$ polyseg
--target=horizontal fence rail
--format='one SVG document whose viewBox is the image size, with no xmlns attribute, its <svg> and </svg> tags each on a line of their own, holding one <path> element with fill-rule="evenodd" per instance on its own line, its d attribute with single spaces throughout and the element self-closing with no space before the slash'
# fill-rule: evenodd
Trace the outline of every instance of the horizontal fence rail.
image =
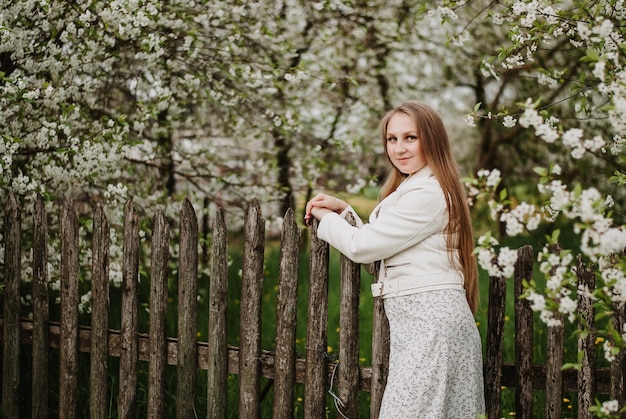
<svg viewBox="0 0 626 419">
<path fill-rule="evenodd" d="M 171 228 L 160 209 L 155 212 L 152 223 L 149 264 L 149 301 L 138 301 L 138 283 L 141 255 L 138 214 L 129 201 L 124 210 L 120 331 L 109 329 L 109 225 L 101 205 L 95 205 L 91 238 L 91 325 L 79 325 L 79 223 L 72 200 L 63 201 L 61 212 L 61 284 L 60 321 L 51 321 L 47 251 L 48 227 L 43 199 L 38 197 L 33 208 L 32 289 L 32 319 L 20 318 L 22 233 L 21 207 L 10 194 L 4 208 L 3 316 L 1 322 L 3 352 L 2 375 L 2 407 L 5 417 L 18 417 L 27 411 L 34 417 L 47 416 L 52 379 L 49 373 L 50 347 L 59 351 L 58 408 L 60 417 L 77 417 L 78 368 L 89 368 L 89 410 L 93 417 L 106 417 L 113 397 L 119 417 L 135 417 L 138 413 L 137 395 L 138 361 L 148 362 L 147 418 L 161 418 L 165 415 L 166 367 L 176 366 L 177 417 L 194 417 L 198 397 L 206 397 L 208 418 L 223 418 L 226 411 L 228 374 L 238 375 L 238 408 L 240 417 L 260 418 L 261 379 L 273 380 L 273 418 L 294 417 L 295 383 L 304 384 L 304 418 L 325 417 L 328 392 L 340 400 L 338 407 L 344 417 L 355 418 L 358 414 L 358 392 L 370 392 L 370 417 L 377 418 L 388 369 L 389 331 L 381 299 L 373 299 L 372 366 L 359 366 L 359 311 L 360 265 L 341 257 L 340 324 L 328 325 L 329 245 L 316 237 L 316 221 L 310 231 L 309 287 L 306 350 L 304 358 L 295 352 L 299 257 L 301 244 L 300 231 L 291 208 L 285 215 L 281 237 L 279 278 L 277 291 L 275 347 L 270 351 L 261 349 L 261 292 L 265 251 L 265 225 L 258 202 L 252 201 L 247 208 L 244 227 L 240 309 L 239 348 L 226 344 L 226 312 L 228 284 L 228 234 L 222 210 L 217 210 L 211 232 L 208 335 L 208 342 L 197 341 L 198 303 L 198 221 L 190 201 L 184 200 L 178 219 L 177 337 L 167 336 L 169 262 L 172 237 Z M 500 418 L 502 386 L 516 388 L 516 416 L 532 417 L 533 390 L 546 389 L 545 417 L 561 417 L 562 392 L 578 392 L 579 417 L 590 417 L 589 409 L 597 394 L 608 394 L 624 403 L 624 380 L 621 355 L 609 368 L 596 368 L 593 333 L 583 334 L 577 345 L 582 354 L 582 370 L 563 370 L 564 327 L 548 328 L 546 365 L 533 363 L 533 315 L 528 301 L 517 297 L 523 292 L 522 283 L 533 275 L 533 249 L 529 246 L 520 247 L 513 281 L 515 300 L 515 364 L 503 363 L 506 278 L 489 277 L 488 323 L 486 340 L 485 393 L 488 418 Z M 32 360 L 32 399 L 29 406 L 20 406 L 21 355 L 26 347 Z M 327 330 L 339 327 L 339 362 L 327 356 Z M 578 262 L 579 286 L 593 289 L 593 269 Z M 142 305 L 149 307 L 149 333 L 138 332 L 138 309 Z M 588 324 L 593 325 L 593 307 L 582 292 L 578 304 Z M 198 370 L 207 370 L 207 394 L 197 394 Z M 111 396 L 110 375 L 118 376 L 118 393 Z M 119 358 L 119 371 L 110 371 L 109 358 Z M 81 353 L 89 353 L 88 366 L 82 365 Z M 618 309 L 615 317 L 625 315 Z"/>
</svg>

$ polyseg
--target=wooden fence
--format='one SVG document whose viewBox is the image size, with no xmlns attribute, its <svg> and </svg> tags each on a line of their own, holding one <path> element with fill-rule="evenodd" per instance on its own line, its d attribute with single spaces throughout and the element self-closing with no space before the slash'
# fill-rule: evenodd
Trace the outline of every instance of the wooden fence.
<svg viewBox="0 0 626 419">
<path fill-rule="evenodd" d="M 291 209 L 285 216 L 281 240 L 275 347 L 272 352 L 261 349 L 261 284 L 263 276 L 265 241 L 264 221 L 258 203 L 253 201 L 247 208 L 244 228 L 239 347 L 228 346 L 226 336 L 227 252 L 227 230 L 221 210 L 217 211 L 211 234 L 208 342 L 197 342 L 198 221 L 189 200 L 183 203 L 179 218 L 178 337 L 168 338 L 166 332 L 170 228 L 161 210 L 154 215 L 151 245 L 150 302 L 137 301 L 140 257 L 138 214 L 130 202 L 125 205 L 121 330 L 109 330 L 109 226 L 101 206 L 96 207 L 93 218 L 91 302 L 91 327 L 78 326 L 79 224 L 72 201 L 64 202 L 61 213 L 61 305 L 60 324 L 49 320 L 47 216 L 40 196 L 33 209 L 32 288 L 33 310 L 31 319 L 20 318 L 21 236 L 21 210 L 13 196 L 9 196 L 5 208 L 4 224 L 2 409 L 5 418 L 21 417 L 25 408 L 19 405 L 20 371 L 20 348 L 30 348 L 32 363 L 32 400 L 28 409 L 33 417 L 47 417 L 51 382 L 57 378 L 49 376 L 49 348 L 59 348 L 58 407 L 60 418 L 77 418 L 78 390 L 79 352 L 89 352 L 89 416 L 106 418 L 111 398 L 116 398 L 117 415 L 122 418 L 145 416 L 158 419 L 165 415 L 166 365 L 176 365 L 177 418 L 193 418 L 196 399 L 206 397 L 208 418 L 223 418 L 227 408 L 227 374 L 239 374 L 238 412 L 241 418 L 260 418 L 261 377 L 273 380 L 274 392 L 272 418 L 293 418 L 295 383 L 304 383 L 304 418 L 326 418 L 327 393 L 332 379 L 345 417 L 357 418 L 358 392 L 371 392 L 370 416 L 376 419 L 386 380 L 388 349 L 388 327 L 380 298 L 373 301 L 372 366 L 359 366 L 359 313 L 360 267 L 342 256 L 339 349 L 340 364 L 327 358 L 329 246 L 315 236 L 317 223 L 311 228 L 306 356 L 298 356 L 295 349 L 300 232 Z M 533 316 L 528 301 L 516 298 L 522 293 L 522 280 L 530 278 L 533 270 L 532 247 L 520 247 L 515 272 L 515 364 L 503 364 L 506 278 L 490 278 L 485 373 L 485 396 L 489 418 L 500 418 L 502 386 L 516 387 L 516 417 L 533 417 L 533 389 L 546 389 L 545 417 L 561 418 L 563 392 L 578 392 L 578 417 L 586 418 L 598 392 L 624 402 L 623 356 L 609 368 L 596 368 L 593 334 L 581 335 L 578 346 L 582 354 L 582 369 L 562 371 L 564 330 L 558 327 L 549 328 L 547 364 L 533 364 Z M 138 364 L 140 360 L 149 362 L 147 412 L 138 414 L 137 397 Z M 110 395 L 108 358 L 119 357 L 119 394 Z M 138 308 L 141 303 L 149 304 L 149 335 L 138 332 Z M 590 325 L 594 320 L 592 303 L 581 293 L 579 307 Z M 578 262 L 580 284 L 593 288 L 594 273 Z M 199 369 L 207 370 L 207 393 L 198 396 L 196 386 Z"/>
</svg>

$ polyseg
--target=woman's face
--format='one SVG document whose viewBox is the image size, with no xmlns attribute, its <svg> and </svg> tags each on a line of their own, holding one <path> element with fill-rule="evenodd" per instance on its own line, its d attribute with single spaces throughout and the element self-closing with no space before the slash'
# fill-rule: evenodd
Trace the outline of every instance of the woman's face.
<svg viewBox="0 0 626 419">
<path fill-rule="evenodd" d="M 392 116 L 387 125 L 386 138 L 386 145 L 387 153 L 392 163 L 401 173 L 409 175 L 415 173 L 425 166 L 425 161 L 422 154 L 421 146 L 416 123 L 406 114 L 399 112 Z"/>
</svg>

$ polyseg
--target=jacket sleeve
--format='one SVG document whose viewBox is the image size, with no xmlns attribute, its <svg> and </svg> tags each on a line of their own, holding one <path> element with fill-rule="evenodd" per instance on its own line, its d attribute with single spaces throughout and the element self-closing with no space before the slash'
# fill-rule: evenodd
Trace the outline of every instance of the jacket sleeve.
<svg viewBox="0 0 626 419">
<path fill-rule="evenodd" d="M 347 208 L 342 211 L 340 215 L 342 219 L 346 220 L 347 222 L 348 214 L 350 214 L 354 218 L 356 227 L 359 228 L 363 226 L 363 222 L 359 216 L 354 209 L 350 206 L 347 207 Z"/>
<path fill-rule="evenodd" d="M 363 222 L 354 209 L 349 205 L 340 215 L 344 220 L 348 221 L 348 214 L 351 214 L 355 221 L 356 228 L 359 228 L 363 226 Z M 366 263 L 362 265 L 366 272 L 372 275 L 376 275 L 376 270 L 375 263 Z"/>
<path fill-rule="evenodd" d="M 359 227 L 354 227 L 348 224 L 340 215 L 333 213 L 326 214 L 319 223 L 317 233 L 319 238 L 324 240 L 356 263 L 369 263 L 388 258 L 420 242 L 426 238 L 445 229 L 448 220 L 446 203 L 441 190 L 437 183 L 435 188 L 429 185 L 419 185 L 401 195 L 396 203 L 380 213 L 376 219 Z"/>
</svg>

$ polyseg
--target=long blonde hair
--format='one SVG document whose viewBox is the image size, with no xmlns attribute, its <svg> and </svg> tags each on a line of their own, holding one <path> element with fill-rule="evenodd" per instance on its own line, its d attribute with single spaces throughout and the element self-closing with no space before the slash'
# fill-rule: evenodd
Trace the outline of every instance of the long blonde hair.
<svg viewBox="0 0 626 419">
<path fill-rule="evenodd" d="M 440 184 L 445 196 L 449 215 L 449 221 L 446 228 L 448 249 L 457 250 L 463 274 L 467 300 L 471 310 L 474 314 L 478 307 L 478 275 L 476 259 L 473 254 L 474 246 L 474 239 L 471 219 L 464 186 L 461 182 L 460 172 L 457 163 L 452 154 L 448 137 L 442 119 L 432 108 L 425 104 L 417 101 L 408 101 L 385 114 L 380 124 L 380 131 L 386 156 L 391 161 L 387 152 L 387 127 L 390 120 L 396 113 L 402 113 L 412 118 L 416 124 L 423 158 Z M 406 176 L 391 164 L 392 168 L 381 190 L 380 199 L 383 199 L 395 190 Z"/>
</svg>

